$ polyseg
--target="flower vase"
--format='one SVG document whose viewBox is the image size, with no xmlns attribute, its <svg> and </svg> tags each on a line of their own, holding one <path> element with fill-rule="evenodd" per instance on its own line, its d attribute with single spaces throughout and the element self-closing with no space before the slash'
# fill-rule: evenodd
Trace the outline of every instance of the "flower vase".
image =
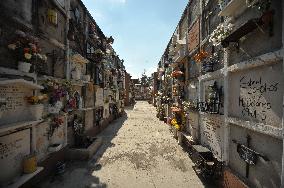
<svg viewBox="0 0 284 188">
<path fill-rule="evenodd" d="M 20 61 L 18 64 L 18 70 L 24 72 L 29 73 L 31 65 L 30 63 L 22 62 Z"/>
<path fill-rule="evenodd" d="M 37 104 L 35 105 L 31 105 L 30 110 L 31 116 L 33 120 L 38 121 L 36 120 L 41 120 L 42 118 L 43 113 L 44 109 L 44 105 L 42 104 Z"/>
</svg>

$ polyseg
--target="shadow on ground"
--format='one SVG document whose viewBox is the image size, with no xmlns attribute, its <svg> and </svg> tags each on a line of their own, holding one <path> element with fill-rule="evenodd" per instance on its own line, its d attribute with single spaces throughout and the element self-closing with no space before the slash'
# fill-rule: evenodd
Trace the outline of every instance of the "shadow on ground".
<svg viewBox="0 0 284 188">
<path fill-rule="evenodd" d="M 204 177 L 198 168 L 195 165 L 193 166 L 192 167 L 195 173 L 202 182 L 204 186 L 204 188 L 217 188 L 221 186 L 218 184 L 220 184 L 218 180 L 212 179 L 213 178 Z M 183 151 L 186 153 L 187 153 L 188 157 L 193 161 L 194 164 L 196 162 L 196 158 L 193 155 L 193 151 L 191 151 L 191 150 L 187 145 L 183 143 L 181 146 Z"/>
<path fill-rule="evenodd" d="M 99 177 L 94 176 L 93 172 L 101 169 L 102 166 L 96 162 L 104 153 L 109 147 L 114 147 L 111 143 L 112 139 L 117 136 L 117 133 L 127 119 L 127 114 L 125 113 L 122 117 L 118 118 L 108 125 L 108 127 L 99 134 L 98 133 L 97 137 L 103 137 L 103 143 L 102 145 L 92 159 L 88 161 L 68 161 L 66 164 L 66 168 L 64 173 L 60 175 L 52 175 L 45 179 L 47 180 L 32 186 L 34 188 L 92 188 L 107 188 L 107 184 L 100 181 Z M 131 110 L 130 106 L 127 110 Z"/>
<path fill-rule="evenodd" d="M 125 113 L 122 117 L 118 119 L 113 122 L 103 131 L 97 136 L 103 138 L 103 143 L 102 145 L 93 157 L 91 161 L 89 161 L 93 164 L 97 162 L 103 155 L 108 148 L 113 147 L 114 147 L 114 145 L 111 141 L 116 137 L 118 132 L 124 123 L 128 118 L 127 114 Z M 134 108 L 132 107 L 127 107 L 126 110 L 131 110 Z"/>
</svg>

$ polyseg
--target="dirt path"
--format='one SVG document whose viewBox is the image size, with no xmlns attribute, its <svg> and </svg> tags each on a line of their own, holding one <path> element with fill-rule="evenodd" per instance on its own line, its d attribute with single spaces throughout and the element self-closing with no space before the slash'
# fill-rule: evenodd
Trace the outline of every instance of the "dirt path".
<svg viewBox="0 0 284 188">
<path fill-rule="evenodd" d="M 126 109 L 127 117 L 117 120 L 113 123 L 103 132 L 98 136 L 103 137 L 104 141 L 102 146 L 92 160 L 88 162 L 81 162 L 71 163 L 63 177 L 53 182 L 48 181 L 42 184 L 41 188 L 72 187 L 77 188 L 84 187 L 134 188 L 194 188 L 205 187 L 192 168 L 193 164 L 188 156 L 177 143 L 170 132 L 167 125 L 159 121 L 155 116 L 155 108 L 150 105 L 146 102 L 138 102 L 133 109 Z"/>
</svg>

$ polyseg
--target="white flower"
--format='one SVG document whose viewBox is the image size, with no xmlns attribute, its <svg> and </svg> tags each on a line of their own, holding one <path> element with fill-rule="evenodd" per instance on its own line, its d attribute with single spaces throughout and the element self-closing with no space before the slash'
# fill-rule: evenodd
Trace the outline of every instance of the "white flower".
<svg viewBox="0 0 284 188">
<path fill-rule="evenodd" d="M 17 48 L 16 44 L 9 44 L 8 47 L 9 49 L 14 50 Z"/>
</svg>

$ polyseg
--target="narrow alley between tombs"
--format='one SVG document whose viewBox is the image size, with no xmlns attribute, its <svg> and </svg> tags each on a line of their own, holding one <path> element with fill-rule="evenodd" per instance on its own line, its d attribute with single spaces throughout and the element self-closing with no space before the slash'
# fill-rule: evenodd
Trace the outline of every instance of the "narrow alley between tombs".
<svg viewBox="0 0 284 188">
<path fill-rule="evenodd" d="M 92 159 L 88 162 L 71 162 L 62 176 L 50 177 L 38 187 L 45 188 L 63 188 L 98 187 L 121 188 L 171 188 L 175 187 L 184 188 L 192 187 L 197 188 L 205 186 L 196 174 L 192 167 L 194 165 L 187 153 L 183 151 L 182 147 L 178 145 L 169 130 L 169 126 L 155 117 L 155 108 L 143 101 L 137 103 L 134 107 L 126 109 L 126 115 L 115 121 L 111 124 L 99 135 L 103 140 L 102 145 Z"/>
<path fill-rule="evenodd" d="M 0 5 L 0 188 L 187 188 L 284 188 L 284 26 L 284 0 L 88 0 L 1 0 Z"/>
</svg>

